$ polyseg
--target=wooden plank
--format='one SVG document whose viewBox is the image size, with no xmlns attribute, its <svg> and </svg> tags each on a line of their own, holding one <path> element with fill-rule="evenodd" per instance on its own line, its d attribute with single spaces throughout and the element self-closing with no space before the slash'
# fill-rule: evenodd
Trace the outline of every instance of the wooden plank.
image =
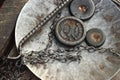
<svg viewBox="0 0 120 80">
<path fill-rule="evenodd" d="M 1 3 L 2 7 L 1 5 L 0 12 L 0 57 L 4 54 L 6 53 L 6 49 L 10 42 L 10 40 L 12 37 L 11 38 L 12 33 L 14 30 L 15 25 L 18 15 L 21 10 L 21 9 L 23 6 L 28 0 L 4 0 L 6 1 L 3 0 L 2 0 Z M 3 3 L 2 1 L 3 1 L 5 2 Z M 3 4 L 2 6 L 2 2 Z"/>
<path fill-rule="evenodd" d="M 1 0 L 0 3 L 0 9 L 2 5 L 5 0 Z"/>
<path fill-rule="evenodd" d="M 14 42 L 14 37 L 13 34 L 14 36 L 13 30 L 14 32 L 15 23 L 18 15 L 21 9 L 27 0 L 6 0 L 3 5 L 0 9 L 0 56 L 2 56 L 8 49 L 5 48 L 10 48 L 9 44 L 11 45 L 10 41 L 11 42 Z M 21 80 L 40 80 L 32 74 L 29 70 L 29 69 L 26 68 L 26 69 L 22 75 L 20 79 Z M 14 53 L 12 54 L 13 56 L 15 52 L 16 55 L 16 50 L 14 46 L 14 49 L 11 50 L 11 53 Z M 0 0 L 0 4 L 1 3 L 0 5 L 2 4 Z M 12 39 L 13 41 L 11 41 Z"/>
</svg>

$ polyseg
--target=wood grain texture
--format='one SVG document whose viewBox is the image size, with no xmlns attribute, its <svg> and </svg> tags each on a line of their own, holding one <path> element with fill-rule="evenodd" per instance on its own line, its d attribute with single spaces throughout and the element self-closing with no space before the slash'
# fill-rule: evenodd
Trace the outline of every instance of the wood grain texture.
<svg viewBox="0 0 120 80">
<path fill-rule="evenodd" d="M 3 0 L 1 2 L 2 7 L 1 5 L 0 12 L 0 57 L 7 52 L 6 50 L 8 49 L 6 49 L 10 42 L 10 40 L 12 37 L 11 38 L 12 33 L 14 30 L 15 25 L 16 21 L 17 18 L 19 13 L 21 10 L 21 9 L 23 6 L 27 1 L 28 0 L 5 0 L 4 3 L 2 2 Z"/>
<path fill-rule="evenodd" d="M 14 47 L 12 48 L 13 47 L 9 45 L 13 45 L 13 46 L 15 45 L 14 40 L 14 29 L 18 15 L 19 15 L 19 13 L 24 5 L 28 0 L 6 0 L 6 1 L 4 0 L 0 1 L 0 57 L 4 55 L 7 49 L 7 53 L 8 51 L 8 47 L 10 50 L 10 47 L 13 49 L 11 49 L 9 54 L 12 54 L 10 55 L 11 57 L 16 56 L 17 53 L 16 48 L 17 47 Z M 32 71 L 31 73 L 27 67 L 26 70 L 25 69 L 23 76 L 22 74 L 20 80 L 40 80 L 32 74 Z M 4 4 L 3 2 L 3 1 L 4 1 Z"/>
</svg>

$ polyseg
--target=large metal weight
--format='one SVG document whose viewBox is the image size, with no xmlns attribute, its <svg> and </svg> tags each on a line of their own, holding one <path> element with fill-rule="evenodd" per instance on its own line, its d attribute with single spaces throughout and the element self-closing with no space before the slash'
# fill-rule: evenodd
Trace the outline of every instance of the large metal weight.
<svg viewBox="0 0 120 80">
<path fill-rule="evenodd" d="M 79 19 L 74 17 L 66 17 L 64 18 L 63 18 L 58 22 L 56 26 L 55 31 L 56 34 L 55 34 L 58 40 L 62 43 L 69 46 L 74 46 L 81 43 L 84 39 L 85 37 L 86 32 L 84 26 L 83 22 Z"/>
</svg>

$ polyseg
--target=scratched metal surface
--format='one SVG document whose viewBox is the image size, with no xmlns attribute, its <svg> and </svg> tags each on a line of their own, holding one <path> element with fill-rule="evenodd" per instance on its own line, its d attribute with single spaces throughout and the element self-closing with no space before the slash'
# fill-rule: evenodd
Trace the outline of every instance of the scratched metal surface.
<svg viewBox="0 0 120 80">
<path fill-rule="evenodd" d="M 57 62 L 56 61 L 52 63 L 48 63 L 44 65 L 41 64 L 37 65 L 26 64 L 27 66 L 35 75 L 43 80 L 80 80 L 78 79 L 85 80 L 107 80 L 111 79 L 114 74 L 119 71 L 120 65 L 120 57 L 117 56 L 110 53 L 99 54 L 98 52 L 93 53 L 89 53 L 85 51 L 82 51 L 82 59 L 80 64 L 73 62 L 69 64 Z M 88 30 L 92 28 L 97 28 L 95 27 L 102 29 L 106 35 L 107 38 L 105 43 L 102 47 L 108 48 L 110 47 L 120 50 L 120 9 L 110 0 L 92 0 L 95 2 L 96 8 L 95 13 L 91 19 L 87 21 L 84 22 L 85 25 L 87 30 Z M 16 43 L 17 47 L 20 41 L 35 25 L 39 23 L 39 21 L 53 10 L 56 6 L 55 4 L 55 0 L 29 0 L 23 8 L 19 16 L 17 21 L 15 33 L 15 34 Z M 38 51 L 43 50 L 46 46 L 48 42 L 48 34 L 50 31 L 50 29 L 49 28 L 52 23 L 52 20 L 45 25 L 41 32 L 39 32 L 29 39 L 25 45 L 23 46 L 22 53 L 25 57 L 27 54 L 27 52 L 32 51 Z M 67 7 L 62 10 L 62 17 L 70 15 L 69 13 L 69 9 Z M 48 5 L 49 3 L 49 7 Z"/>
</svg>

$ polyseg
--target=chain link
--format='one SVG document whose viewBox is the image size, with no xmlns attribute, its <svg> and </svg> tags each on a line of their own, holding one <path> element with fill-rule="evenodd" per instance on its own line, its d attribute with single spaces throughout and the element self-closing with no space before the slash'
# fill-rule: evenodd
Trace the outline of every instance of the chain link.
<svg viewBox="0 0 120 80">
<path fill-rule="evenodd" d="M 80 62 L 82 57 L 81 54 L 83 50 L 85 50 L 89 52 L 89 53 L 93 53 L 97 51 L 99 53 L 104 53 L 108 51 L 112 53 L 116 54 L 120 56 L 119 52 L 115 50 L 112 48 L 96 48 L 92 46 L 89 46 L 79 45 L 69 49 L 62 49 L 58 48 L 57 50 L 50 50 L 51 45 L 52 47 L 52 42 L 54 38 L 54 27 L 59 19 L 60 19 L 61 15 L 61 9 L 66 5 L 68 5 L 66 4 L 70 2 L 73 0 L 57 0 L 59 6 L 46 17 L 42 20 L 42 22 L 26 35 L 20 42 L 19 46 L 19 50 L 21 50 L 22 46 L 25 42 L 29 38 L 37 31 L 39 30 L 37 29 L 41 29 L 44 24 L 45 26 L 45 22 L 46 24 L 50 19 L 51 18 L 54 16 L 55 16 L 53 22 L 53 23 L 50 27 L 51 30 L 49 34 L 48 33 L 49 39 L 47 46 L 44 50 L 40 51 L 36 52 L 38 51 L 32 51 L 30 52 L 23 58 L 25 63 L 30 62 L 28 63 L 34 64 L 34 65 L 38 63 L 41 64 L 47 63 L 50 62 L 58 61 L 63 63 L 77 61 L 79 64 Z"/>
<path fill-rule="evenodd" d="M 0 80 L 19 80 L 24 73 L 24 72 L 26 68 L 23 64 L 21 59 L 14 61 L 15 62 L 8 60 L 10 59 L 5 58 L 7 57 L 5 55 L 4 57 L 0 59 Z"/>
<path fill-rule="evenodd" d="M 81 55 L 82 51 L 86 51 L 85 50 L 89 52 L 90 53 L 92 53 L 97 52 L 102 54 L 108 52 L 115 54 L 118 56 L 120 56 L 119 52 L 118 52 L 112 48 L 95 48 L 91 46 L 84 46 L 80 45 L 73 48 L 69 49 L 62 49 L 52 50 L 46 49 L 48 50 L 38 52 L 34 51 L 33 51 L 29 53 L 31 55 L 27 55 L 24 59 L 25 62 L 28 62 L 35 65 L 35 64 L 39 63 L 40 64 L 48 63 L 49 61 L 51 62 L 58 61 L 63 63 L 67 63 L 67 62 L 69 63 L 74 61 L 75 62 L 81 63 L 80 62 L 82 57 Z"/>
<path fill-rule="evenodd" d="M 22 49 L 23 44 L 25 44 L 25 43 L 29 38 L 35 34 L 35 31 L 36 33 L 39 29 L 40 31 L 42 27 L 54 16 L 63 8 L 65 7 L 63 6 L 65 6 L 73 0 L 62 0 L 62 3 L 56 8 L 48 15 L 42 20 L 41 21 L 38 25 L 29 32 L 20 42 L 18 47 L 19 53 Z"/>
<path fill-rule="evenodd" d="M 119 6 L 120 6 L 120 0 L 111 0 L 115 3 Z"/>
</svg>

